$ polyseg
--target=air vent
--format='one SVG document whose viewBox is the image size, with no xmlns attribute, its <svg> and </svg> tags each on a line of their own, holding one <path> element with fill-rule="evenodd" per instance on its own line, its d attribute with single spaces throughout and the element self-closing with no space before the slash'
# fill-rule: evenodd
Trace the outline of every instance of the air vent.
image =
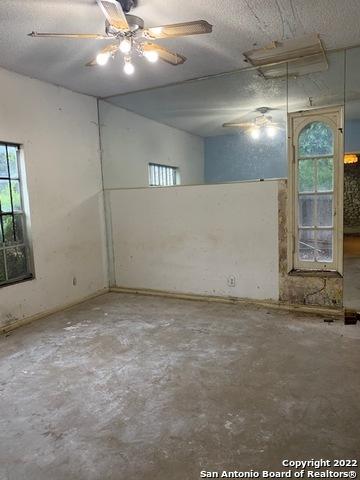
<svg viewBox="0 0 360 480">
<path fill-rule="evenodd" d="M 280 41 L 275 41 L 266 47 L 249 51 L 244 53 L 246 60 L 252 65 L 258 68 L 259 73 L 266 78 L 277 78 L 285 76 L 287 72 L 290 76 L 296 76 L 323 71 L 328 68 L 328 64 L 324 50 L 318 34 L 296 39 Z M 288 67 L 285 66 L 288 61 Z"/>
</svg>

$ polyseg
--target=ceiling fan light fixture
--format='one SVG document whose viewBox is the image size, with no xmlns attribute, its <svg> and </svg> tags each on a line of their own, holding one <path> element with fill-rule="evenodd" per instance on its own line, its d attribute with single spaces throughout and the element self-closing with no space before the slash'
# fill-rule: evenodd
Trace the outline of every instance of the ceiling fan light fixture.
<svg viewBox="0 0 360 480">
<path fill-rule="evenodd" d="M 96 59 L 96 63 L 101 66 L 102 66 L 106 65 L 110 57 L 110 53 L 108 52 L 101 52 L 97 55 Z"/>
<path fill-rule="evenodd" d="M 251 138 L 254 140 L 258 140 L 260 137 L 260 128 L 256 126 L 255 126 L 251 128 L 249 133 L 250 133 Z"/>
<path fill-rule="evenodd" d="M 151 30 L 152 34 L 156 35 L 157 36 L 162 34 L 163 32 L 163 27 L 159 26 L 160 27 L 152 27 Z"/>
<path fill-rule="evenodd" d="M 274 138 L 276 136 L 277 132 L 277 131 L 276 127 L 272 125 L 268 125 L 267 127 L 266 125 L 266 133 L 269 138 Z"/>
<path fill-rule="evenodd" d="M 124 72 L 128 75 L 132 75 L 134 73 L 135 69 L 134 65 L 132 64 L 131 59 L 125 59 L 124 70 Z"/>
<path fill-rule="evenodd" d="M 197 20 L 154 27 L 145 28 L 143 19 L 134 15 L 125 15 L 131 8 L 137 4 L 137 0 L 96 0 L 105 18 L 105 30 L 104 34 L 92 33 L 45 33 L 33 32 L 29 35 L 33 37 L 72 39 L 100 39 L 104 40 L 113 39 L 113 43 L 107 45 L 90 61 L 86 63 L 87 68 L 97 65 L 104 65 L 108 62 L 109 58 L 113 58 L 121 52 L 125 59 L 124 72 L 129 75 L 133 74 L 135 69 L 131 61 L 131 57 L 138 55 L 145 58 L 152 63 L 160 60 L 171 65 L 181 65 L 186 61 L 186 57 L 178 53 L 173 52 L 162 46 L 151 41 L 166 38 L 174 38 L 200 34 L 211 33 L 213 26 L 204 20 Z"/>
<path fill-rule="evenodd" d="M 159 54 L 157 51 L 153 50 L 148 50 L 143 52 L 144 57 L 150 62 L 153 63 L 157 62 L 159 58 Z"/>
<path fill-rule="evenodd" d="M 120 42 L 119 46 L 119 50 L 124 54 L 129 54 L 132 48 L 132 44 L 130 40 L 126 38 L 125 38 Z"/>
</svg>

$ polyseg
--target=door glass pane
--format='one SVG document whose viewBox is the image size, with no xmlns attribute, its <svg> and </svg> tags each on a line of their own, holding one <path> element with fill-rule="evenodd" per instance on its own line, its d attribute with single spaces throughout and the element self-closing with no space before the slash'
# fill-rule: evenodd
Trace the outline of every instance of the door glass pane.
<svg viewBox="0 0 360 480">
<path fill-rule="evenodd" d="M 312 195 L 299 195 L 299 226 L 315 226 L 315 204 L 316 196 Z"/>
<path fill-rule="evenodd" d="M 0 145 L 0 177 L 8 177 L 8 172 L 6 154 L 6 149 L 4 145 Z"/>
<path fill-rule="evenodd" d="M 333 198 L 332 194 L 327 194 L 323 195 L 317 195 L 317 225 L 324 227 L 333 227 L 333 207 L 332 209 Z"/>
<path fill-rule="evenodd" d="M 301 230 L 300 228 L 299 233 L 299 260 L 304 261 L 315 261 L 315 251 L 316 247 L 315 232 L 314 230 Z"/>
<path fill-rule="evenodd" d="M 317 160 L 317 191 L 333 191 L 333 158 L 324 158 Z"/>
<path fill-rule="evenodd" d="M 316 256 L 318 261 L 323 262 L 333 262 L 333 249 L 332 245 L 333 239 L 333 230 L 317 230 L 317 254 Z"/>
<path fill-rule="evenodd" d="M 299 192 L 315 192 L 315 161 L 311 159 L 307 159 L 305 160 L 299 160 Z"/>
<path fill-rule="evenodd" d="M 16 247 L 10 248 L 5 250 L 8 276 L 9 280 L 24 276 L 27 272 L 27 267 L 26 254 L 25 247 Z"/>
<path fill-rule="evenodd" d="M 333 133 L 331 128 L 326 124 L 322 122 L 311 122 L 304 127 L 299 136 L 299 156 L 301 157 L 306 156 L 329 155 L 333 154 Z"/>
<path fill-rule="evenodd" d="M 11 212 L 11 205 L 10 188 L 9 181 L 7 180 L 0 180 L 0 196 L 1 208 L 2 212 Z"/>
</svg>

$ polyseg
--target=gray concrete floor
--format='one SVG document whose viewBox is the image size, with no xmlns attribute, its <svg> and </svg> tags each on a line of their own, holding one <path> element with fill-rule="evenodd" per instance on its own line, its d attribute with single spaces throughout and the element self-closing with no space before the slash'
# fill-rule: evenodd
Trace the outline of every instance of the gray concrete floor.
<svg viewBox="0 0 360 480">
<path fill-rule="evenodd" d="M 70 310 L 31 324 L 0 338 L 0 478 L 11 480 L 197 480 L 201 470 L 244 469 L 279 469 L 282 459 L 339 458 L 359 458 L 360 436 L 360 326 L 345 326 L 340 322 L 328 324 L 320 318 L 260 308 L 129 295 L 108 294 Z"/>
<path fill-rule="evenodd" d="M 360 312 L 360 235 L 346 235 L 344 238 L 344 304 L 345 308 L 353 309 Z"/>
</svg>

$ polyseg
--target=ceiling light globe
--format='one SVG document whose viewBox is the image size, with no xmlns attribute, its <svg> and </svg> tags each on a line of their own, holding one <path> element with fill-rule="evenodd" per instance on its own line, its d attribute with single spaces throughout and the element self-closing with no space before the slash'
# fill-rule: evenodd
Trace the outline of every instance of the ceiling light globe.
<svg viewBox="0 0 360 480">
<path fill-rule="evenodd" d="M 122 53 L 126 54 L 130 53 L 132 47 L 131 42 L 131 41 L 125 38 L 120 43 L 119 48 Z"/>
<path fill-rule="evenodd" d="M 101 66 L 102 66 L 106 65 L 110 57 L 110 54 L 107 52 L 102 52 L 98 54 L 96 58 L 96 63 Z"/>
<path fill-rule="evenodd" d="M 267 136 L 270 138 L 274 138 L 276 136 L 277 132 L 276 128 L 274 126 L 270 125 L 271 126 L 267 126 L 266 129 Z"/>
<path fill-rule="evenodd" d="M 134 73 L 135 69 L 134 65 L 130 62 L 126 62 L 124 66 L 124 72 L 128 75 L 132 75 Z"/>
<path fill-rule="evenodd" d="M 148 50 L 150 51 L 145 51 L 144 54 L 145 57 L 149 62 L 154 63 L 158 61 L 159 57 L 159 55 L 157 51 L 153 50 Z"/>
<path fill-rule="evenodd" d="M 161 27 L 152 27 L 151 29 L 151 33 L 153 33 L 155 35 L 161 35 L 163 31 L 163 27 L 159 26 Z"/>
<path fill-rule="evenodd" d="M 260 138 L 260 128 L 256 127 L 252 128 L 250 132 L 250 137 L 251 135 L 252 139 L 257 140 Z"/>
</svg>

